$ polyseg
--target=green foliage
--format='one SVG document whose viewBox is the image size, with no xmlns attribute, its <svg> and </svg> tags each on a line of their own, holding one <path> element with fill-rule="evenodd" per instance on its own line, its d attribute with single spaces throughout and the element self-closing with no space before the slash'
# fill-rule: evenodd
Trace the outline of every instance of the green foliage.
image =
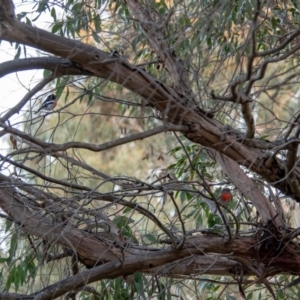
<svg viewBox="0 0 300 300">
<path fill-rule="evenodd" d="M 18 242 L 18 235 L 16 234 L 12 234 L 10 241 L 10 247 L 8 251 L 9 255 L 7 259 L 8 264 L 11 264 L 13 259 L 14 259 L 16 250 L 17 250 Z"/>
<path fill-rule="evenodd" d="M 147 234 L 143 236 L 151 243 L 157 243 L 157 239 L 154 235 L 150 234 Z"/>
<path fill-rule="evenodd" d="M 210 160 L 205 150 L 201 149 L 198 145 L 192 143 L 184 138 L 182 139 L 183 147 L 179 146 L 171 150 L 170 153 L 175 159 L 175 163 L 171 164 L 168 168 L 174 172 L 178 178 L 186 180 L 193 180 L 196 178 L 200 179 L 199 176 L 203 177 L 212 178 L 211 174 L 209 171 L 210 168 L 214 167 L 215 163 Z"/>
<path fill-rule="evenodd" d="M 6 280 L 5 284 L 5 288 L 8 292 L 13 285 L 14 291 L 18 292 L 21 287 L 28 283 L 30 279 L 35 279 L 37 269 L 34 261 L 35 255 L 31 252 L 27 253 L 21 250 L 22 254 L 20 257 L 16 257 L 16 254 L 21 252 L 18 249 L 18 240 L 19 236 L 13 233 L 10 242 L 10 246 L 8 251 L 9 255 L 7 258 L 1 258 L 0 261 L 1 264 L 5 263 L 9 267 L 8 272 L 5 279 Z M 2 282 L 4 278 L 3 277 L 3 273 L 0 273 L 1 274 L 0 278 L 0 282 Z M 2 270 L 4 269 L 2 266 Z"/>
<path fill-rule="evenodd" d="M 7 233 L 12 227 L 14 223 L 10 220 L 8 219 L 6 219 L 5 222 L 5 233 Z"/>
<path fill-rule="evenodd" d="M 70 80 L 68 76 L 64 76 L 66 77 L 60 78 L 60 77 L 56 79 L 56 93 L 55 91 L 57 99 L 61 98 L 61 96 L 64 90 L 67 86 L 69 81 Z"/>
<path fill-rule="evenodd" d="M 116 216 L 113 221 L 121 231 L 124 236 L 129 238 L 132 239 L 133 242 L 138 244 L 138 241 L 132 231 L 132 228 L 130 227 L 130 223 L 134 223 L 134 221 L 129 218 L 125 216 Z"/>
</svg>

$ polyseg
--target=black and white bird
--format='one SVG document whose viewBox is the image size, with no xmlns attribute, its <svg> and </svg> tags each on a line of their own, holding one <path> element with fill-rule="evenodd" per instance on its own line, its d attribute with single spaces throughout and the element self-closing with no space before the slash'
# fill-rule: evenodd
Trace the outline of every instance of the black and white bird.
<svg viewBox="0 0 300 300">
<path fill-rule="evenodd" d="M 35 113 L 36 115 L 39 111 L 43 110 L 50 111 L 54 109 L 56 107 L 57 103 L 58 99 L 57 101 L 56 95 L 52 94 L 48 96 L 47 97 L 40 107 Z"/>
</svg>

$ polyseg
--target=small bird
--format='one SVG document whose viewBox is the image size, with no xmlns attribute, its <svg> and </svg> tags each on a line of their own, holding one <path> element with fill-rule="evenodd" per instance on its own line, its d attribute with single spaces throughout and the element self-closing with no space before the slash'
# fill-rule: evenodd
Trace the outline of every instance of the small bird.
<svg viewBox="0 0 300 300">
<path fill-rule="evenodd" d="M 41 106 L 35 113 L 36 115 L 39 111 L 43 110 L 50 111 L 54 109 L 56 107 L 57 103 L 58 99 L 57 101 L 56 95 L 52 94 L 48 96 L 47 97 L 44 102 L 43 102 Z"/>
<path fill-rule="evenodd" d="M 222 204 L 227 205 L 230 201 L 232 198 L 231 190 L 229 188 L 225 188 L 223 189 L 222 189 L 220 194 L 218 198 L 218 201 Z"/>
<path fill-rule="evenodd" d="M 217 200 L 220 204 L 227 205 L 228 205 L 232 198 L 231 190 L 228 188 L 223 188 L 220 193 L 217 199 Z M 215 214 L 220 215 L 220 213 L 218 211 L 216 203 L 213 200 L 206 197 L 202 196 L 202 201 L 206 203 L 209 207 L 212 213 Z"/>
</svg>

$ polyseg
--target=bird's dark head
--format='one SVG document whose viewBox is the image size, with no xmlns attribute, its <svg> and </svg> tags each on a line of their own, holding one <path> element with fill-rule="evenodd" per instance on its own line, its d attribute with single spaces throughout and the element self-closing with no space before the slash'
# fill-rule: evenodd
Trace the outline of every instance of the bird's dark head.
<svg viewBox="0 0 300 300">
<path fill-rule="evenodd" d="M 224 193 L 231 193 L 231 190 L 228 188 L 223 188 L 221 192 Z"/>
</svg>

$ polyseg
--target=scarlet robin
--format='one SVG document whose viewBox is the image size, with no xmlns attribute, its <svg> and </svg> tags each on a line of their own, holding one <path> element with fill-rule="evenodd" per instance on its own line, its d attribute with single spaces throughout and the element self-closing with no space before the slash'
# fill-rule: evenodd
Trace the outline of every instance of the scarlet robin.
<svg viewBox="0 0 300 300">
<path fill-rule="evenodd" d="M 36 110 L 35 114 L 42 110 L 50 111 L 54 109 L 56 107 L 57 103 L 58 99 L 57 101 L 56 95 L 52 94 L 48 96 L 37 111 Z"/>
<path fill-rule="evenodd" d="M 218 201 L 222 204 L 227 205 L 230 201 L 232 198 L 231 190 L 229 188 L 225 188 L 223 189 L 222 189 L 220 194 L 218 198 Z"/>
<path fill-rule="evenodd" d="M 220 193 L 217 199 L 217 200 L 220 204 L 227 205 L 232 200 L 232 196 L 231 191 L 229 188 L 223 188 Z M 219 215 L 221 219 L 221 217 L 220 212 L 218 211 L 216 203 L 211 199 L 204 196 L 202 196 L 202 201 L 206 203 L 209 207 L 212 213 L 215 214 Z M 227 218 L 226 215 L 225 218 Z"/>
</svg>

